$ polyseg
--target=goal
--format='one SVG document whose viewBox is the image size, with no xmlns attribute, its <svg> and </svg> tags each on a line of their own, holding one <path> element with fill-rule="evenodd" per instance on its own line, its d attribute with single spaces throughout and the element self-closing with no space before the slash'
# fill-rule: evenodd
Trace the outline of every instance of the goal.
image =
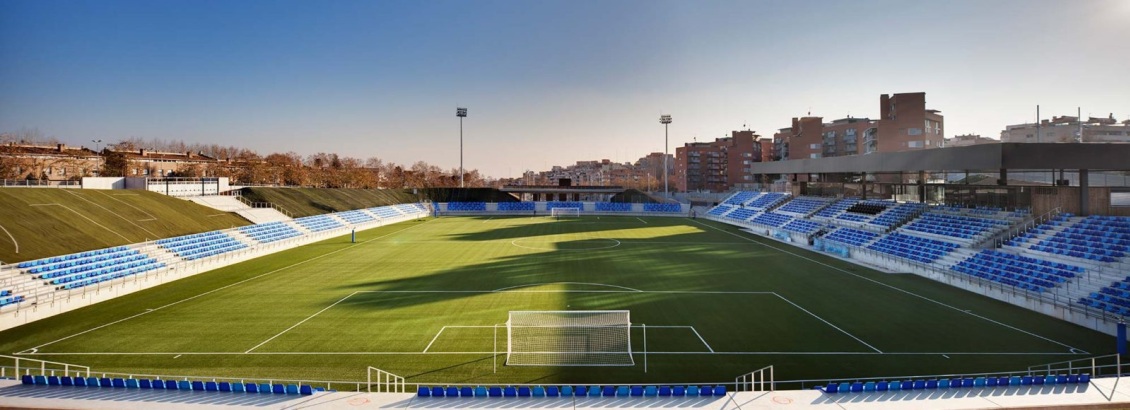
<svg viewBox="0 0 1130 410">
<path fill-rule="evenodd" d="M 630 312 L 626 310 L 609 311 L 510 311 L 507 322 L 506 365 L 519 366 L 631 366 L 635 364 L 632 356 L 630 334 Z"/>
<path fill-rule="evenodd" d="M 550 210 L 551 216 L 555 218 L 568 217 L 580 217 L 580 213 L 581 209 L 577 207 L 556 207 L 551 209 Z"/>
</svg>

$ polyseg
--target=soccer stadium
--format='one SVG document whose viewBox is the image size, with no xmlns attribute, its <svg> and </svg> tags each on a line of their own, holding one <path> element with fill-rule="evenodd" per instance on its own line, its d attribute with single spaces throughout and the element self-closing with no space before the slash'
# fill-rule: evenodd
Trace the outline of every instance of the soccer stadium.
<svg viewBox="0 0 1130 410">
<path fill-rule="evenodd" d="M 1115 0 L 789 1 L 376 1 L 0 0 L 0 405 L 0 409 L 830 409 L 1130 408 L 1130 385 L 1122 382 L 1130 311 L 1130 122 L 1126 95 L 1128 2 Z"/>
</svg>

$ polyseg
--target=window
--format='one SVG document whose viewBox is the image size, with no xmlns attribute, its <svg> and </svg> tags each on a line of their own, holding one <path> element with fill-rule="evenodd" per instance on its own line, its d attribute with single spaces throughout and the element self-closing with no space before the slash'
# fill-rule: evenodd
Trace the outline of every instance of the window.
<svg viewBox="0 0 1130 410">
<path fill-rule="evenodd" d="M 819 144 L 810 144 L 809 147 L 811 149 L 820 149 L 821 147 L 821 145 Z"/>
<path fill-rule="evenodd" d="M 910 128 L 908 129 L 907 130 L 907 134 L 911 136 L 915 136 L 922 135 L 923 131 L 922 129 L 918 128 Z"/>
<path fill-rule="evenodd" d="M 811 155 L 810 153 L 810 158 L 813 159 L 820 158 L 820 154 L 818 153 L 812 153 Z"/>
<path fill-rule="evenodd" d="M 923 142 L 921 141 L 909 141 L 907 145 L 911 148 L 922 148 L 923 146 Z"/>
</svg>

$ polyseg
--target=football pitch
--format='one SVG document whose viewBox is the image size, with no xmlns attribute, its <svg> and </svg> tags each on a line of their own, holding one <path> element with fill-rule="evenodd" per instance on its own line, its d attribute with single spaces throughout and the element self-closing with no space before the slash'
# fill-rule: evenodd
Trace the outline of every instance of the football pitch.
<svg viewBox="0 0 1130 410">
<path fill-rule="evenodd" d="M 732 381 L 736 376 L 773 364 L 777 380 L 993 372 L 1023 369 L 1029 365 L 1090 357 L 1114 351 L 1113 337 L 913 275 L 884 273 L 738 231 L 734 227 L 699 219 L 652 217 L 483 217 L 436 217 L 357 232 L 356 244 L 347 235 L 191 277 L 0 333 L 0 352 L 33 358 L 88 365 L 99 371 L 165 375 L 281 378 L 313 380 L 364 380 L 368 365 L 403 376 L 411 383 L 710 383 Z M 607 367 L 506 366 L 506 322 L 509 312 L 523 310 L 630 310 L 631 365 Z"/>
</svg>

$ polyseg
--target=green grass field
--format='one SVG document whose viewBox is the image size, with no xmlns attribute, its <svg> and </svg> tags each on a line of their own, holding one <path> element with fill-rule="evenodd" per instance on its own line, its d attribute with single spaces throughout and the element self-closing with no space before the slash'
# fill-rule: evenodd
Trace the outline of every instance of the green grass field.
<svg viewBox="0 0 1130 410">
<path fill-rule="evenodd" d="M 1114 351 L 1112 337 L 912 275 L 886 274 L 740 232 L 725 224 L 680 218 L 586 217 L 580 219 L 452 217 L 402 223 L 359 232 L 356 244 L 340 237 L 210 272 L 0 333 L 0 352 L 94 366 L 96 370 L 156 374 L 364 380 L 367 365 L 405 376 L 409 382 L 505 383 L 549 383 L 724 382 L 762 366 L 775 365 L 777 380 L 1007 371 L 1041 363 L 1088 357 Z M 631 310 L 634 367 L 503 367 L 503 356 L 494 355 L 494 324 L 504 323 L 510 310 L 617 310 Z"/>
</svg>

